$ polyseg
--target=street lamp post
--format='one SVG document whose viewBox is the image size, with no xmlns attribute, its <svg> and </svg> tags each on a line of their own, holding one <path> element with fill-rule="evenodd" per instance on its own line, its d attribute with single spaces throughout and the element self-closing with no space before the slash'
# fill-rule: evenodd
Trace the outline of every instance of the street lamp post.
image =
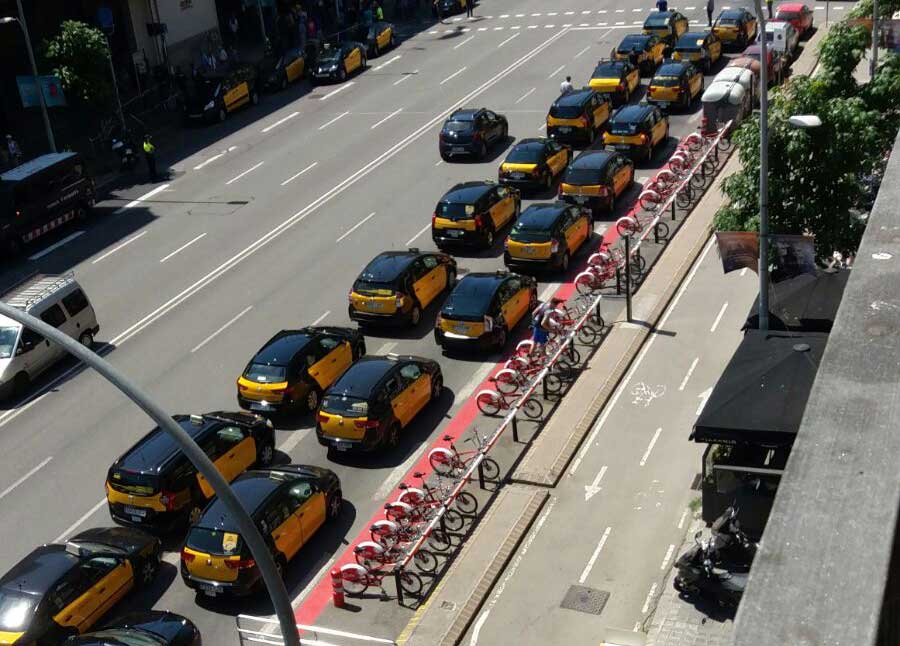
<svg viewBox="0 0 900 646">
<path fill-rule="evenodd" d="M 18 18 L 10 17 L 0 18 L 0 24 L 14 22 L 18 23 L 23 33 L 41 110 L 48 142 L 51 152 L 57 152 L 56 145 L 43 92 L 43 88 L 40 82 L 34 54 L 32 48 L 24 12 L 21 0 L 17 0 Z"/>
<path fill-rule="evenodd" d="M 874 78 L 877 68 L 878 48 L 878 44 L 879 26 L 878 28 L 879 17 L 878 0 L 873 0 L 873 14 L 872 37 L 872 54 L 870 64 L 870 78 Z"/>
<path fill-rule="evenodd" d="M 762 8 L 761 0 L 754 0 L 754 4 L 761 36 L 760 41 L 760 162 L 759 187 L 759 212 L 760 216 L 759 233 L 759 261 L 758 268 L 759 280 L 758 317 L 760 330 L 768 330 L 769 319 L 768 290 L 768 174 L 768 71 L 766 21 Z"/>
</svg>

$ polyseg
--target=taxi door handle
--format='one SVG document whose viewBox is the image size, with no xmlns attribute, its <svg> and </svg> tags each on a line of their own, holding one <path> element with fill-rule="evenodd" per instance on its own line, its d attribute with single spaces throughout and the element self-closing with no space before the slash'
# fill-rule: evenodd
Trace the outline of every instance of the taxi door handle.
<svg viewBox="0 0 900 646">
<path fill-rule="evenodd" d="M 233 452 L 227 455 L 228 458 L 233 458 L 235 457 L 235 453 Z"/>
<path fill-rule="evenodd" d="M 104 593 L 106 590 L 105 586 L 97 590 L 98 593 Z"/>
<path fill-rule="evenodd" d="M 73 615 L 71 614 L 69 614 L 64 617 L 63 621 L 67 621 L 66 622 L 72 619 Z"/>
<path fill-rule="evenodd" d="M 282 535 L 280 534 L 275 534 L 274 536 L 273 534 L 273 539 L 276 540 L 280 539 Z"/>
</svg>

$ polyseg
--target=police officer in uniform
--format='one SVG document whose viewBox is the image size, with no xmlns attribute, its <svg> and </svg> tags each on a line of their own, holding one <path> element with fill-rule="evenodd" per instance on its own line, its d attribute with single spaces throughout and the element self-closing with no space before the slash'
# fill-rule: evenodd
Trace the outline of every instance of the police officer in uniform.
<svg viewBox="0 0 900 646">
<path fill-rule="evenodd" d="M 156 182 L 157 180 L 156 160 L 155 153 L 155 147 L 149 134 L 145 134 L 143 144 L 143 149 L 151 182 Z"/>
</svg>

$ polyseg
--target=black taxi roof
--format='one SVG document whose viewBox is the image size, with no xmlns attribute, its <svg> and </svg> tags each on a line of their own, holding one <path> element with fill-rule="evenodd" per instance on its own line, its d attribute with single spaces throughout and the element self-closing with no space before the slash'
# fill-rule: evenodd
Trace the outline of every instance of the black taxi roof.
<svg viewBox="0 0 900 646">
<path fill-rule="evenodd" d="M 172 437 L 157 426 L 116 461 L 113 468 L 144 473 L 159 473 L 167 462 L 181 453 L 181 449 Z M 221 420 L 214 417 L 182 415 L 174 415 L 173 418 L 191 437 L 195 439 L 212 426 L 220 424 Z"/>
<path fill-rule="evenodd" d="M 676 17 L 677 12 L 673 11 L 667 11 L 661 12 L 657 11 L 651 13 L 646 19 L 644 25 L 647 26 L 663 26 L 668 24 L 672 19 Z"/>
<path fill-rule="evenodd" d="M 254 363 L 262 363 L 275 366 L 286 366 L 297 352 L 307 345 L 312 340 L 313 336 L 308 330 L 283 330 L 270 339 L 256 355 L 253 360 Z"/>
<path fill-rule="evenodd" d="M 77 556 L 67 552 L 64 545 L 58 544 L 48 544 L 36 548 L 8 571 L 0 580 L 0 588 L 15 592 L 36 595 L 42 595 L 48 592 L 51 587 L 72 569 L 78 565 L 81 559 Z"/>
<path fill-rule="evenodd" d="M 475 117 L 482 109 L 480 108 L 463 108 L 455 111 L 448 117 L 448 121 L 473 121 Z"/>
<path fill-rule="evenodd" d="M 371 395 L 373 390 L 384 377 L 390 371 L 397 365 L 396 359 L 389 356 L 377 356 L 369 355 L 363 357 L 349 367 L 343 374 L 329 389 L 330 395 L 343 395 L 367 400 Z"/>
<path fill-rule="evenodd" d="M 624 36 L 618 47 L 620 49 L 630 49 L 634 46 L 645 47 L 649 43 L 651 39 L 655 38 L 655 35 L 651 34 L 629 34 Z"/>
<path fill-rule="evenodd" d="M 632 104 L 628 104 L 616 111 L 610 119 L 610 123 L 633 123 L 643 121 L 654 109 L 651 105 Z"/>
<path fill-rule="evenodd" d="M 689 69 L 690 63 L 686 61 L 665 61 L 657 70 L 655 76 L 673 76 L 680 77 Z"/>
<path fill-rule="evenodd" d="M 612 60 L 608 61 L 602 61 L 597 64 L 592 75 L 594 78 L 601 77 L 619 78 L 629 66 L 629 62 L 622 60 Z"/>
<path fill-rule="evenodd" d="M 594 170 L 599 170 L 605 167 L 613 157 L 619 154 L 614 151 L 608 150 L 588 150 L 583 152 L 570 164 L 569 168 L 575 170 L 585 169 Z"/>
<path fill-rule="evenodd" d="M 594 94 L 594 90 L 589 87 L 584 87 L 579 89 L 575 89 L 557 98 L 553 105 L 558 106 L 580 106 L 588 99 L 590 95 Z"/>
<path fill-rule="evenodd" d="M 451 317 L 458 315 L 478 316 L 487 313 L 493 298 L 497 291 L 510 274 L 503 272 L 473 272 L 468 274 L 459 281 L 445 302 L 442 308 L 442 314 Z"/>
<path fill-rule="evenodd" d="M 377 256 L 364 268 L 359 277 L 360 279 L 381 282 L 391 282 L 399 278 L 412 262 L 421 255 L 419 252 L 409 251 L 386 251 Z"/>
<path fill-rule="evenodd" d="M 269 472 L 261 471 L 243 473 L 231 483 L 231 488 L 245 510 L 252 516 L 259 511 L 261 507 L 284 483 L 284 479 L 273 477 Z M 220 498 L 216 497 L 204 511 L 198 526 L 213 529 L 233 530 L 237 528 L 237 524 L 233 519 L 226 505 Z"/>
<path fill-rule="evenodd" d="M 710 33 L 709 31 L 690 31 L 683 34 L 678 40 L 675 47 L 688 46 L 696 46 L 697 42 L 705 40 Z"/>
<path fill-rule="evenodd" d="M 515 225 L 517 229 L 542 230 L 549 229 L 570 206 L 562 202 L 556 202 L 554 203 L 538 203 L 530 205 L 526 210 L 521 213 Z"/>
<path fill-rule="evenodd" d="M 753 17 L 745 9 L 741 8 L 725 9 L 720 13 L 719 18 L 738 19 L 746 16 Z"/>
<path fill-rule="evenodd" d="M 526 150 L 541 151 L 546 145 L 548 141 L 546 138 L 526 138 L 518 141 L 511 150 Z"/>
<path fill-rule="evenodd" d="M 471 181 L 457 184 L 444 194 L 440 201 L 444 203 L 469 204 L 473 204 L 496 185 L 492 182 L 482 181 Z"/>
</svg>

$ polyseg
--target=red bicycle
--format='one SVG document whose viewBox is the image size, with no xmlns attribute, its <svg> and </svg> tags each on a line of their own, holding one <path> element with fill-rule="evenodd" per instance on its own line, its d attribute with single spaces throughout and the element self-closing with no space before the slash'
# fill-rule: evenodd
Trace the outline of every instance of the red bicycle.
<svg viewBox="0 0 900 646">
<path fill-rule="evenodd" d="M 630 236 L 639 234 L 643 232 L 650 222 L 657 220 L 655 224 L 659 237 L 663 238 L 667 238 L 669 234 L 669 229 L 668 224 L 663 221 L 656 218 L 649 218 L 646 223 L 636 215 L 627 215 L 618 219 L 616 223 L 616 229 L 620 236 Z"/>
<path fill-rule="evenodd" d="M 480 452 L 485 444 L 475 428 L 474 437 L 466 440 L 475 442 L 478 448 L 474 450 L 460 452 L 453 441 L 453 437 L 449 435 L 444 435 L 443 440 L 449 443 L 449 447 L 436 447 L 429 452 L 429 462 L 436 473 L 446 476 L 461 476 Z M 490 481 L 499 477 L 500 471 L 499 466 L 492 458 L 485 456 L 481 463 L 483 476 Z"/>
<path fill-rule="evenodd" d="M 411 543 L 419 539 L 422 534 L 424 526 L 412 526 L 402 525 L 394 521 L 385 519 L 374 522 L 370 529 L 370 535 L 373 541 L 387 548 L 394 547 L 406 543 Z M 428 537 L 429 544 L 438 551 L 448 551 L 452 545 L 449 534 L 439 528 L 435 528 Z"/>
<path fill-rule="evenodd" d="M 405 556 L 405 550 L 400 546 L 396 545 L 387 548 L 373 541 L 363 541 L 354 547 L 354 555 L 357 563 L 370 571 L 393 565 Z M 419 569 L 425 572 L 434 572 L 438 564 L 436 556 L 427 549 L 421 548 L 413 555 L 413 561 Z"/>
<path fill-rule="evenodd" d="M 396 522 L 402 526 L 420 525 L 431 520 L 442 505 L 441 501 L 420 502 L 414 505 L 398 500 L 397 501 L 385 503 L 384 508 L 385 517 L 389 520 Z M 444 526 L 450 531 L 457 531 L 463 527 L 465 520 L 458 511 L 447 508 L 444 514 Z"/>
<path fill-rule="evenodd" d="M 404 502 L 414 506 L 423 502 L 445 502 L 453 490 L 443 486 L 443 480 L 438 476 L 439 481 L 437 488 L 428 484 L 425 472 L 414 472 L 413 477 L 420 480 L 420 487 L 413 487 L 404 482 L 399 485 L 401 492 L 398 501 Z M 453 502 L 457 509 L 463 514 L 472 515 L 476 514 L 478 509 L 478 502 L 474 495 L 465 491 L 459 491 Z"/>
<path fill-rule="evenodd" d="M 479 410 L 485 415 L 494 416 L 498 414 L 502 411 L 510 410 L 514 405 L 521 395 L 517 392 L 509 393 L 505 393 L 489 389 L 485 389 L 476 394 L 476 404 Z M 543 414 L 543 407 L 541 403 L 531 395 L 522 403 L 521 408 L 524 412 L 526 416 L 532 419 L 539 419 Z"/>
<path fill-rule="evenodd" d="M 352 563 L 341 566 L 340 573 L 344 589 L 348 593 L 352 595 L 360 595 L 372 586 L 380 588 L 383 596 L 387 596 L 383 583 L 383 579 L 394 572 L 383 570 L 370 570 L 357 563 Z M 403 591 L 413 596 L 418 596 L 423 587 L 421 578 L 413 572 L 402 570 L 399 574 L 400 585 Z"/>
</svg>

